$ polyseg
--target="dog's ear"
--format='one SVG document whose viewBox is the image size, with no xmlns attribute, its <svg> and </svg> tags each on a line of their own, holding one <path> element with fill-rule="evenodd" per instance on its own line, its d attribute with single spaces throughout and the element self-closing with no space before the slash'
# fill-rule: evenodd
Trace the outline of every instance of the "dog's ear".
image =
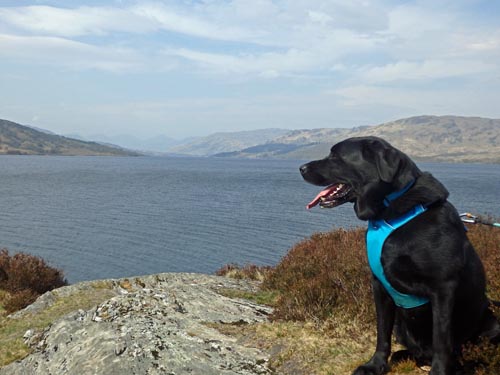
<svg viewBox="0 0 500 375">
<path fill-rule="evenodd" d="M 411 161 L 407 155 L 390 145 L 385 141 L 376 139 L 371 141 L 370 149 L 372 150 L 373 154 L 372 156 L 375 163 L 380 180 L 393 186 L 398 189 L 401 189 L 413 180 L 419 175 L 419 171 L 415 164 Z"/>
<path fill-rule="evenodd" d="M 391 148 L 387 148 L 379 147 L 375 151 L 375 161 L 378 173 L 382 181 L 388 183 L 392 183 L 397 175 L 400 168 L 401 160 L 399 154 L 396 149 Z"/>
<path fill-rule="evenodd" d="M 398 173 L 400 167 L 401 159 L 398 151 L 389 145 L 381 139 L 374 138 L 369 140 L 363 148 L 363 153 L 366 158 L 374 162 L 381 181 L 391 184 Z"/>
</svg>

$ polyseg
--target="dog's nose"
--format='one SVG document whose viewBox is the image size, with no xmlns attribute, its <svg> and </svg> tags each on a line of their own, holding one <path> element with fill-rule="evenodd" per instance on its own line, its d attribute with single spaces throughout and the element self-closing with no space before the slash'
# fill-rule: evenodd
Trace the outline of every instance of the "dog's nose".
<svg viewBox="0 0 500 375">
<path fill-rule="evenodd" d="M 308 164 L 305 164 L 301 166 L 300 167 L 299 169 L 301 174 L 303 175 L 307 173 L 309 166 L 308 168 Z"/>
</svg>

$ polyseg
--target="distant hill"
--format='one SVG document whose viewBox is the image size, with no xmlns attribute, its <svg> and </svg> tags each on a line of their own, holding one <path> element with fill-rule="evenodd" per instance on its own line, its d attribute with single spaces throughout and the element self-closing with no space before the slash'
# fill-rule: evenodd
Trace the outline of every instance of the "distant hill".
<svg viewBox="0 0 500 375">
<path fill-rule="evenodd" d="M 96 134 L 85 137 L 78 134 L 66 134 L 65 136 L 76 139 L 85 141 L 92 140 L 99 143 L 112 146 L 114 145 L 118 145 L 129 150 L 133 150 L 147 154 L 161 154 L 165 153 L 167 149 L 171 148 L 180 144 L 191 142 L 191 139 L 185 140 L 179 140 L 163 135 L 159 135 L 148 137 L 140 137 L 135 135 L 125 134 L 114 134 L 112 135 Z"/>
<path fill-rule="evenodd" d="M 0 119 L 0 154 L 33 155 L 76 155 L 117 156 L 136 156 L 140 154 L 116 147 L 112 147 L 93 142 L 88 142 L 56 135 L 46 131 L 42 131 L 28 126 L 24 126 L 7 120 Z"/>
<path fill-rule="evenodd" d="M 209 156 L 221 153 L 236 151 L 270 142 L 274 139 L 288 134 L 290 130 L 280 129 L 264 129 L 260 130 L 220 133 L 216 133 L 205 137 L 196 138 L 188 142 L 181 145 L 169 148 L 168 153 L 183 155 L 181 154 L 196 156 Z"/>
<path fill-rule="evenodd" d="M 500 163 L 500 120 L 475 117 L 441 116 L 417 116 L 398 120 L 374 126 L 366 126 L 354 128 L 331 128 L 296 130 L 290 131 L 283 135 L 258 145 L 215 155 L 222 157 L 263 158 L 268 157 L 298 159 L 310 159 L 323 157 L 328 153 L 331 145 L 347 137 L 362 136 L 376 136 L 384 138 L 417 160 L 428 161 L 457 162 L 481 162 Z"/>
</svg>

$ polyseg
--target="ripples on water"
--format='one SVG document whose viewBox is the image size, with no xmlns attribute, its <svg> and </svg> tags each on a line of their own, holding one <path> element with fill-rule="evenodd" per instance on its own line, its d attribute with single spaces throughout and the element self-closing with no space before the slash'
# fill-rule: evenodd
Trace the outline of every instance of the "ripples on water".
<svg viewBox="0 0 500 375">
<path fill-rule="evenodd" d="M 0 246 L 8 248 L 11 252 L 22 251 L 38 255 L 64 270 L 70 282 L 92 279 L 129 276 L 160 272 L 213 272 L 224 264 L 234 262 L 240 263 L 275 264 L 293 244 L 316 231 L 325 231 L 335 227 L 349 227 L 363 225 L 355 216 L 350 203 L 332 210 L 313 209 L 307 212 L 304 205 L 318 192 L 318 188 L 303 182 L 298 172 L 299 161 L 290 161 L 178 158 L 149 158 L 2 156 L 0 160 L 0 204 L 2 208 L 0 219 Z M 500 215 L 500 205 L 496 200 L 500 186 L 500 165 L 430 164 L 421 164 L 422 169 L 430 171 L 444 183 L 451 192 L 450 199 L 459 210 Z"/>
</svg>

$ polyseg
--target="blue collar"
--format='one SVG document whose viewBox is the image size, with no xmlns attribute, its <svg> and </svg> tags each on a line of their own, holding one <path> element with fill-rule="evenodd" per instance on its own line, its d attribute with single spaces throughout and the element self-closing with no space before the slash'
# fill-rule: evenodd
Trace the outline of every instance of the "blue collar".
<svg viewBox="0 0 500 375">
<path fill-rule="evenodd" d="M 415 179 L 411 181 L 402 189 L 398 191 L 393 192 L 389 194 L 385 197 L 383 202 L 384 202 L 385 207 L 389 207 L 390 203 L 405 194 L 415 183 Z"/>
</svg>

